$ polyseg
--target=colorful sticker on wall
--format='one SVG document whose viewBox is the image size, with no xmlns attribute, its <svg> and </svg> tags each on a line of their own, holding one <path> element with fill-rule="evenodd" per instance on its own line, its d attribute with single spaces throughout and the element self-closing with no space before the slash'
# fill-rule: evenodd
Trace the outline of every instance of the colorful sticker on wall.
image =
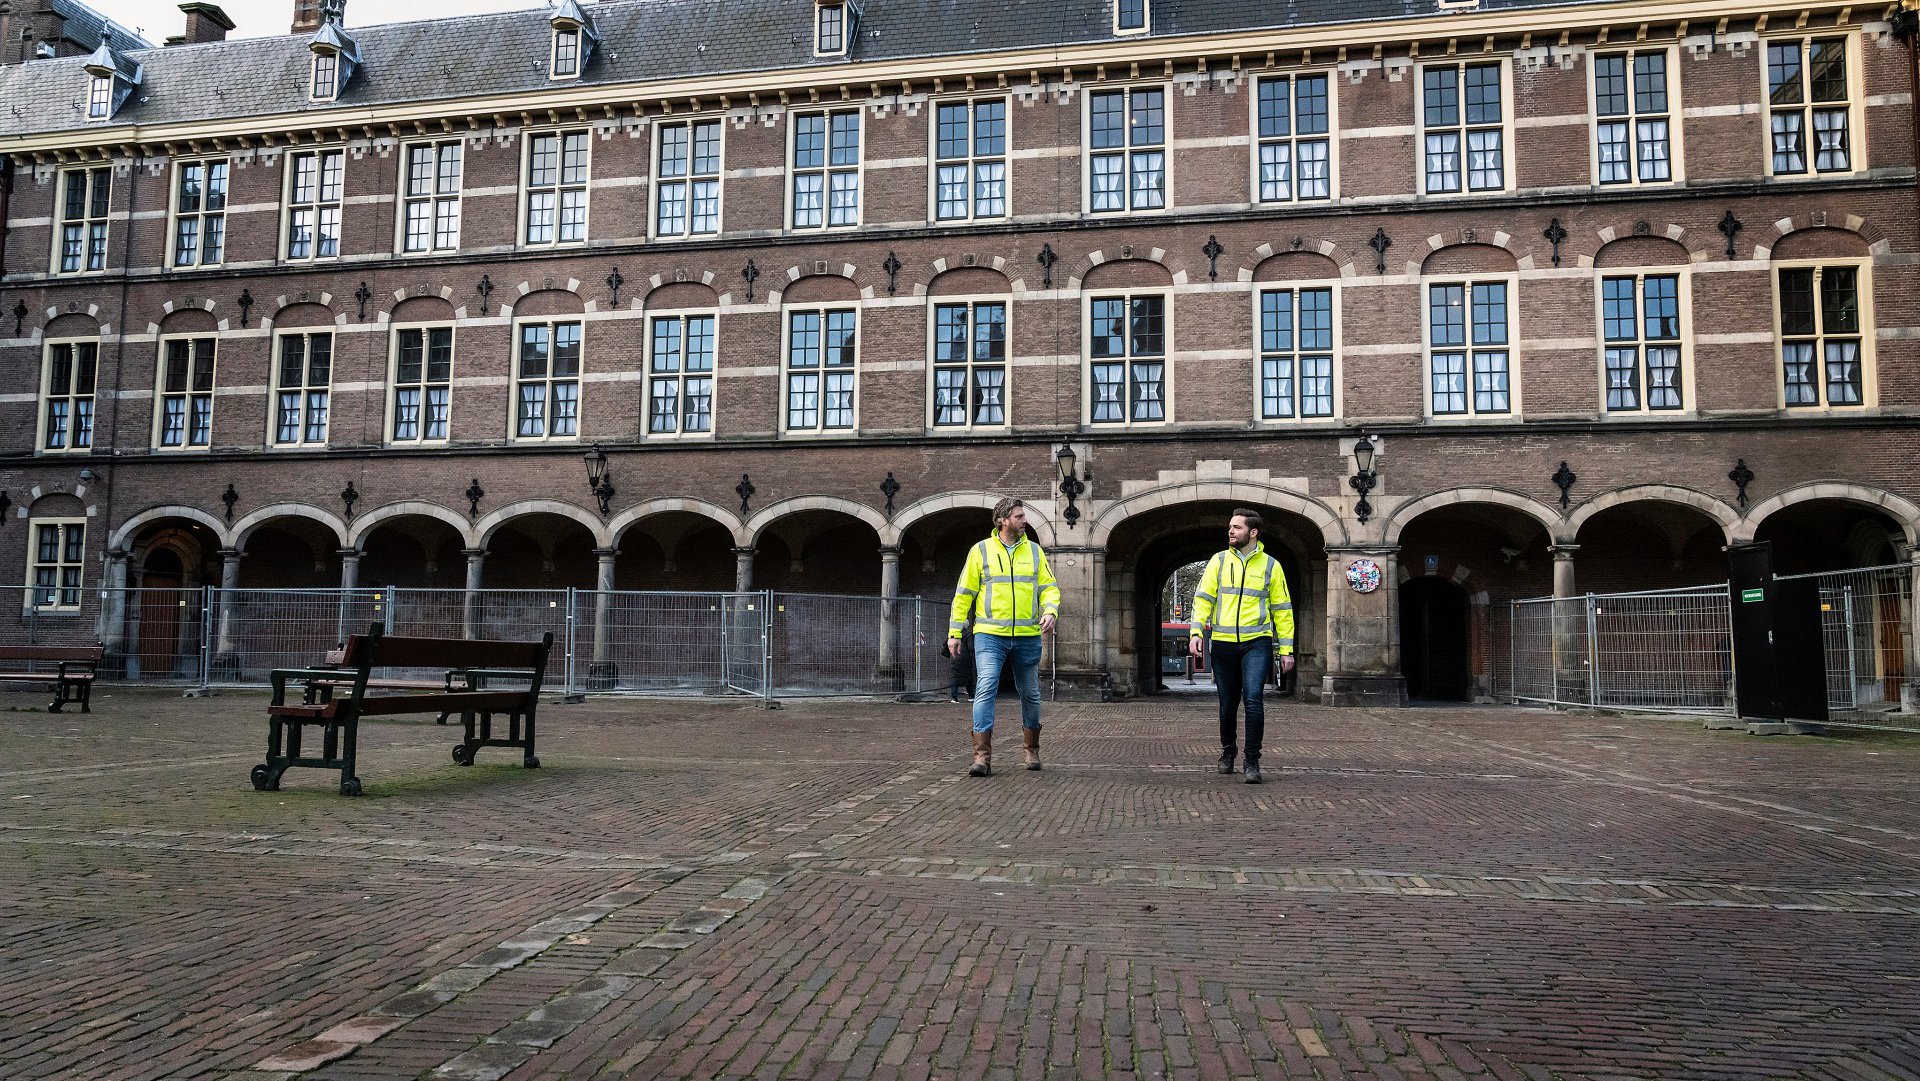
<svg viewBox="0 0 1920 1081">
<path fill-rule="evenodd" d="M 1374 560 L 1362 558 L 1351 562 L 1346 569 L 1346 577 L 1353 591 L 1364 594 L 1370 593 L 1378 589 L 1383 579 L 1379 565 Z"/>
</svg>

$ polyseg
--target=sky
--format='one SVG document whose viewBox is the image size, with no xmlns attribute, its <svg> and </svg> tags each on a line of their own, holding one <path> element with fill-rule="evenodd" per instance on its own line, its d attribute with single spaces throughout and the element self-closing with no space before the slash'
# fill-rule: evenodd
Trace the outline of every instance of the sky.
<svg viewBox="0 0 1920 1081">
<path fill-rule="evenodd" d="M 348 28 L 386 22 L 409 21 L 464 14 L 476 14 L 544 7 L 542 0 L 405 0 L 404 4 L 385 0 L 349 0 L 344 11 Z M 157 46 L 167 37 L 183 32 L 186 17 L 178 8 L 179 0 L 80 0 L 124 28 L 132 29 Z M 262 37 L 289 33 L 295 0 L 211 0 L 237 24 L 229 38 Z"/>
</svg>

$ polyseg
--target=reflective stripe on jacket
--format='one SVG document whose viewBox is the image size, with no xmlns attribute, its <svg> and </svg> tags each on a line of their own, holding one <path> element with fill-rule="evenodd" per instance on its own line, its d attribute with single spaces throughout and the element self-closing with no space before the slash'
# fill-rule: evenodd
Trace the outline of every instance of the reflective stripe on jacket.
<svg viewBox="0 0 1920 1081">
<path fill-rule="evenodd" d="M 1038 545 L 1023 537 L 1010 552 L 994 535 L 978 543 L 970 551 L 951 606 L 949 637 L 960 637 L 971 614 L 976 633 L 1019 637 L 1039 635 L 1042 615 L 1057 615 L 1062 597 L 1044 553 Z"/>
<path fill-rule="evenodd" d="M 1211 639 L 1228 642 L 1245 642 L 1264 636 L 1273 637 L 1277 653 L 1290 656 L 1294 649 L 1295 622 L 1284 571 L 1257 541 L 1244 559 L 1231 548 L 1215 554 L 1209 561 L 1194 598 L 1192 623 L 1196 628 L 1211 627 Z"/>
</svg>

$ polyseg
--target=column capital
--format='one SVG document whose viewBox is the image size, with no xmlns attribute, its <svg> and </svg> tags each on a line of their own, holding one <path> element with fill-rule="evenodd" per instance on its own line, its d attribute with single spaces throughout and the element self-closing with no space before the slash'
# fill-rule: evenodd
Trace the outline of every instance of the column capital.
<svg viewBox="0 0 1920 1081">
<path fill-rule="evenodd" d="M 898 545 L 883 545 L 878 549 L 883 561 L 897 561 L 900 557 L 903 551 L 903 547 Z"/>
<path fill-rule="evenodd" d="M 105 555 L 109 561 L 125 561 L 130 557 L 131 553 L 129 549 L 122 547 L 111 547 L 106 550 Z"/>
<path fill-rule="evenodd" d="M 238 548 L 222 547 L 217 553 L 223 561 L 237 561 L 244 556 L 244 551 Z"/>
<path fill-rule="evenodd" d="M 1084 554 L 1098 556 L 1105 556 L 1107 549 L 1103 546 L 1069 545 L 1058 545 L 1045 549 L 1050 554 Z"/>
<path fill-rule="evenodd" d="M 1351 557 L 1396 557 L 1403 549 L 1398 545 L 1376 544 L 1352 544 L 1348 545 L 1328 545 L 1324 549 L 1329 559 L 1336 560 Z"/>
<path fill-rule="evenodd" d="M 734 554 L 738 557 L 752 557 L 755 553 L 756 549 L 751 546 L 736 546 L 731 549 Z"/>
<path fill-rule="evenodd" d="M 1555 561 L 1571 561 L 1581 546 L 1577 544 L 1568 543 L 1564 544 L 1551 544 L 1548 549 Z"/>
<path fill-rule="evenodd" d="M 338 549 L 336 554 L 343 560 L 356 560 L 363 555 L 362 550 L 355 547 L 342 547 Z"/>
<path fill-rule="evenodd" d="M 597 548 L 592 549 L 592 554 L 597 558 L 601 560 L 610 560 L 618 556 L 619 548 Z"/>
<path fill-rule="evenodd" d="M 483 559 L 487 553 L 487 549 L 483 548 L 462 548 L 461 553 L 470 561 L 478 559 Z"/>
</svg>

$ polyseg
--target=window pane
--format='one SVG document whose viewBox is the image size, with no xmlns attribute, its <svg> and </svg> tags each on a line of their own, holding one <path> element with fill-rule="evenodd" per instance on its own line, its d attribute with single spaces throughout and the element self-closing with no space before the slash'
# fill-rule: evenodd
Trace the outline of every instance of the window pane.
<svg viewBox="0 0 1920 1081">
<path fill-rule="evenodd" d="M 1435 127 L 1456 125 L 1460 122 L 1458 88 L 1458 70 L 1451 67 L 1427 68 L 1423 74 L 1423 119 L 1426 126 Z"/>
<path fill-rule="evenodd" d="M 1777 43 L 1768 45 L 1768 66 L 1769 100 L 1773 105 L 1796 104 L 1803 101 L 1803 90 L 1801 74 L 1801 44 L 1796 41 L 1787 43 Z"/>
<path fill-rule="evenodd" d="M 1595 82 L 1595 105 L 1597 116 L 1618 116 L 1627 114 L 1629 105 L 1626 66 L 1627 59 L 1623 54 L 1597 57 L 1594 62 Z"/>
<path fill-rule="evenodd" d="M 1003 99 L 975 103 L 974 142 L 973 153 L 978 156 L 997 156 L 1006 153 L 1006 103 Z"/>
<path fill-rule="evenodd" d="M 1846 44 L 1844 39 L 1835 38 L 1814 41 L 1810 48 L 1811 99 L 1816 102 L 1843 102 L 1848 100 L 1846 65 Z"/>
<path fill-rule="evenodd" d="M 1858 333 L 1860 328 L 1857 287 L 1857 270 L 1852 267 L 1826 267 L 1821 274 L 1821 328 L 1823 333 L 1834 334 Z"/>
<path fill-rule="evenodd" d="M 1668 111 L 1666 68 L 1666 57 L 1664 53 L 1650 53 L 1634 56 L 1634 89 L 1635 111 L 1641 113 L 1664 113 Z"/>
<path fill-rule="evenodd" d="M 969 129 L 968 106 L 963 103 L 941 105 L 937 112 L 936 126 L 937 136 L 937 156 L 942 159 L 963 158 L 969 155 Z"/>
<path fill-rule="evenodd" d="M 1812 268 L 1787 268 L 1779 271 L 1780 293 L 1780 316 L 1782 333 L 1788 335 L 1812 335 L 1817 333 L 1814 306 L 1813 284 L 1814 274 Z"/>
<path fill-rule="evenodd" d="M 1499 64 L 1467 66 L 1465 73 L 1466 122 L 1470 124 L 1496 124 L 1501 121 L 1502 109 Z"/>
<path fill-rule="evenodd" d="M 1326 76 L 1299 76 L 1295 81 L 1296 105 L 1296 124 L 1298 133 L 1304 135 L 1326 134 L 1329 130 L 1329 114 L 1328 81 Z"/>
<path fill-rule="evenodd" d="M 1258 111 L 1259 135 L 1263 138 L 1285 137 L 1292 134 L 1290 98 L 1288 80 L 1284 78 L 1262 79 L 1259 84 Z"/>
<path fill-rule="evenodd" d="M 1156 89 L 1132 91 L 1131 98 L 1130 139 L 1133 146 L 1152 146 L 1164 143 L 1164 92 Z"/>
<path fill-rule="evenodd" d="M 1090 101 L 1091 147 L 1095 149 L 1119 148 L 1125 145 L 1125 94 L 1119 91 L 1106 91 L 1093 94 Z"/>
</svg>

